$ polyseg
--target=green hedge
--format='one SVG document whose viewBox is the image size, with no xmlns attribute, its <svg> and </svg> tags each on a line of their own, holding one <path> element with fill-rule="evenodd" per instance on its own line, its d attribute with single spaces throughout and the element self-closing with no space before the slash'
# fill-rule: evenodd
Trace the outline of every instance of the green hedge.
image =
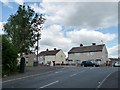
<svg viewBox="0 0 120 90">
<path fill-rule="evenodd" d="M 7 75 L 9 75 L 13 73 L 18 71 L 17 61 L 17 57 L 18 57 L 16 48 L 14 47 L 12 43 L 10 43 L 8 39 L 4 34 L 2 37 L 2 76 Z"/>
</svg>

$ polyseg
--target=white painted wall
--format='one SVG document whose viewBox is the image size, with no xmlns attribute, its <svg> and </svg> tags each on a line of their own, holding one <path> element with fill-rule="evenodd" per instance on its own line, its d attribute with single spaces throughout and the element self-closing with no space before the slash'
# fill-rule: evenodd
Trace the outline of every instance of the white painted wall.
<svg viewBox="0 0 120 90">
<path fill-rule="evenodd" d="M 105 62 L 108 61 L 108 52 L 106 46 L 104 46 L 102 52 L 103 57 L 102 55 L 103 63 L 107 63 Z"/>
<path fill-rule="evenodd" d="M 53 62 L 51 61 L 55 61 L 55 55 L 48 55 L 50 56 L 45 56 L 45 63 L 49 62 L 49 61 Z"/>
<path fill-rule="evenodd" d="M 33 62 L 37 60 L 37 56 L 34 54 L 30 54 L 28 55 L 23 55 L 23 57 L 25 57 L 26 62 L 26 66 L 33 66 Z"/>
<path fill-rule="evenodd" d="M 55 61 L 56 64 L 61 64 L 63 60 L 64 63 L 66 63 L 66 59 L 65 58 L 66 56 L 62 50 L 60 50 L 56 55 L 52 55 L 44 56 L 39 56 L 38 60 L 39 58 L 39 63 L 40 65 L 43 61 L 44 64 L 48 64 L 46 63 L 51 62 L 52 65 L 53 62 L 51 61 Z"/>
<path fill-rule="evenodd" d="M 42 64 L 45 64 L 45 56 L 39 56 L 38 59 L 38 63 L 40 64 L 44 63 Z"/>
<path fill-rule="evenodd" d="M 86 52 L 84 53 L 77 53 L 69 54 L 68 57 L 69 55 L 69 60 L 79 60 L 83 61 L 84 60 L 88 60 L 97 58 L 101 58 L 102 52 Z"/>
<path fill-rule="evenodd" d="M 103 49 L 102 53 L 101 51 L 97 52 L 90 52 L 80 53 L 76 53 L 68 54 L 68 58 L 69 60 L 73 60 L 74 61 L 71 63 L 76 63 L 78 59 L 78 62 L 81 62 L 85 60 L 89 60 L 93 59 L 93 60 L 97 59 L 101 59 L 104 61 L 101 63 L 105 63 L 105 62 L 108 57 L 107 51 L 106 48 L 103 48 Z"/>
<path fill-rule="evenodd" d="M 66 56 L 62 50 L 61 50 L 57 53 L 55 59 L 56 57 L 55 63 L 57 63 L 61 64 L 63 60 L 63 63 L 66 63 L 65 60 L 65 58 Z"/>
</svg>

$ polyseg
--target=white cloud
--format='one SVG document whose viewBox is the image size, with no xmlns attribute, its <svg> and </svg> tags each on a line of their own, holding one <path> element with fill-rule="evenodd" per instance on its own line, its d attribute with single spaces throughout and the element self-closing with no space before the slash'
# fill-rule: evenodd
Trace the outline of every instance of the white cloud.
<svg viewBox="0 0 120 90">
<path fill-rule="evenodd" d="M 38 4 L 34 3 L 29 6 L 37 13 L 45 13 L 43 9 L 40 9 L 40 5 L 42 4 Z"/>
<path fill-rule="evenodd" d="M 25 0 L 13 0 L 20 5 L 23 5 L 24 1 Z"/>
<path fill-rule="evenodd" d="M 25 0 L 0 0 L 0 1 L 9 6 L 8 3 L 11 2 L 15 2 L 21 5 L 23 5 L 24 1 Z"/>
<path fill-rule="evenodd" d="M 8 3 L 10 1 L 8 0 L 0 0 L 0 1 L 4 3 Z"/>
<path fill-rule="evenodd" d="M 0 30 L 4 29 L 3 28 L 3 24 L 4 23 L 0 22 Z"/>
<path fill-rule="evenodd" d="M 118 2 L 120 0 L 44 0 L 44 2 Z"/>
<path fill-rule="evenodd" d="M 0 34 L 4 34 L 3 30 L 2 32 L 3 26 L 6 22 L 0 22 Z"/>
<path fill-rule="evenodd" d="M 75 26 L 81 28 L 94 28 L 109 27 L 115 25 L 117 25 L 118 8 L 118 3 L 116 2 L 44 2 L 44 0 L 42 4 L 41 2 L 38 6 L 37 4 L 32 5 L 32 9 L 33 7 L 36 12 L 42 12 L 46 14 L 46 23 L 49 24 L 60 24 L 66 26 Z M 39 8 L 42 6 L 44 8 Z"/>
<path fill-rule="evenodd" d="M 118 48 L 120 48 L 120 45 L 118 45 L 108 48 L 109 58 L 114 58 L 118 57 Z"/>
<path fill-rule="evenodd" d="M 116 34 L 112 34 L 108 33 L 105 34 L 101 32 L 93 30 L 82 29 L 78 31 L 78 30 L 71 31 L 67 33 L 67 37 L 69 37 L 72 41 L 72 43 L 76 43 L 78 46 L 81 42 L 82 43 L 86 45 L 89 45 L 94 42 L 98 43 L 96 44 L 101 44 L 101 40 L 105 43 L 106 43 L 115 39 L 116 37 L 117 39 L 117 35 Z"/>
<path fill-rule="evenodd" d="M 63 32 L 61 31 L 62 29 L 63 28 L 59 25 L 53 25 L 49 27 L 42 31 L 42 37 L 40 38 L 42 38 L 40 42 L 40 44 L 44 47 L 48 47 L 52 49 L 52 48 L 57 47 L 55 48 L 65 49 L 63 50 L 67 51 L 71 44 L 71 40 L 70 39 L 65 37 Z"/>
</svg>

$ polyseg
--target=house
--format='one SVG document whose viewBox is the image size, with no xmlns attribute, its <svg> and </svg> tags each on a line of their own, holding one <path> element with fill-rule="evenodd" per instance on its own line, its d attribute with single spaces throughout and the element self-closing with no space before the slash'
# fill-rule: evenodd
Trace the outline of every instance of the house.
<svg viewBox="0 0 120 90">
<path fill-rule="evenodd" d="M 79 47 L 74 47 L 71 49 L 70 50 L 68 53 L 68 60 L 70 64 L 78 64 L 85 60 L 90 60 L 94 61 L 97 60 L 101 60 L 102 65 L 103 64 L 106 63 L 107 59 L 108 61 L 108 54 L 105 44 L 97 45 L 95 44 L 97 43 L 92 43 L 92 45 L 88 46 L 83 46 L 83 43 L 82 45 L 81 43 Z"/>
<path fill-rule="evenodd" d="M 35 61 L 37 60 L 37 58 L 36 54 L 30 54 L 26 55 L 23 55 L 24 59 L 25 57 L 26 66 L 33 66 Z"/>
<path fill-rule="evenodd" d="M 24 59 L 25 57 L 25 62 L 26 66 L 33 66 L 35 61 L 37 60 L 37 58 L 36 54 L 32 53 L 31 53 L 27 55 L 23 54 Z M 20 55 L 18 55 L 18 56 L 20 57 L 17 58 L 18 64 L 19 66 L 21 59 Z"/>
<path fill-rule="evenodd" d="M 55 47 L 54 50 L 50 50 L 46 49 L 46 51 L 43 51 L 39 53 L 38 58 L 38 63 L 41 64 L 48 64 L 52 66 L 56 64 L 64 64 L 65 62 L 65 57 L 66 57 L 63 51 L 60 49 L 57 50 Z"/>
</svg>

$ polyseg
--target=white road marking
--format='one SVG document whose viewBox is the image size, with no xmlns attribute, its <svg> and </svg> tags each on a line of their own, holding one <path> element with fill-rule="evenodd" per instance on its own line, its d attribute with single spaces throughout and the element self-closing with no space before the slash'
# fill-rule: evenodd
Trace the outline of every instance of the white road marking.
<svg viewBox="0 0 120 90">
<path fill-rule="evenodd" d="M 85 71 L 83 69 L 83 71 L 70 75 L 70 77 L 72 77 Z"/>
<path fill-rule="evenodd" d="M 105 81 L 112 73 L 111 73 L 107 75 L 108 76 L 103 79 L 103 81 L 99 82 L 98 81 L 99 85 L 96 87 L 98 88 L 102 87 L 101 86 Z"/>
<path fill-rule="evenodd" d="M 86 71 L 84 70 L 80 72 L 79 73 Z"/>
<path fill-rule="evenodd" d="M 54 71 L 51 71 L 47 72 L 39 74 L 32 75 L 19 78 L 9 80 L 1 82 L 4 83 L 12 81 L 18 80 L 31 77 L 37 76 L 45 74 L 52 72 Z"/>
<path fill-rule="evenodd" d="M 92 67 L 89 69 L 94 69 L 96 67 Z"/>
<path fill-rule="evenodd" d="M 59 73 L 63 71 L 57 71 L 59 72 L 55 72 L 55 73 Z"/>
<path fill-rule="evenodd" d="M 46 85 L 40 87 L 40 88 L 44 88 L 56 83 L 60 82 L 58 81 L 59 80 L 55 81 Z"/>
<path fill-rule="evenodd" d="M 72 77 L 76 75 L 77 75 L 77 73 L 75 74 L 70 75 L 70 77 Z"/>
<path fill-rule="evenodd" d="M 64 69 L 66 68 L 61 68 Z"/>
</svg>

